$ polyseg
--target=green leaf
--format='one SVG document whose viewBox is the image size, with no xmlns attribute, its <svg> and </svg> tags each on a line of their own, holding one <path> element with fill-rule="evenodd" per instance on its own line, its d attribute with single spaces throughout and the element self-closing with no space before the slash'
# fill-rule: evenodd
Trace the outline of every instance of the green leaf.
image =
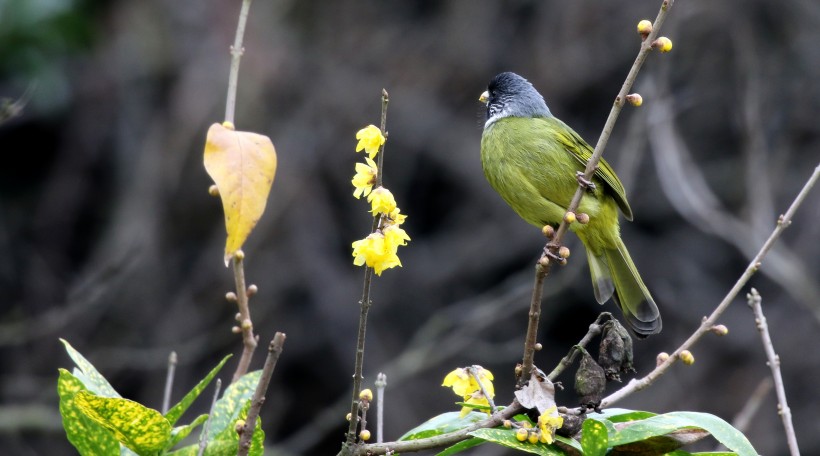
<svg viewBox="0 0 820 456">
<path fill-rule="evenodd" d="M 681 450 L 675 450 L 677 451 L 669 452 L 663 456 L 737 456 L 737 453 L 733 452 L 705 452 L 691 453 Z"/>
<path fill-rule="evenodd" d="M 60 374 L 57 388 L 60 399 L 59 406 L 63 424 L 68 440 L 82 456 L 116 456 L 120 454 L 120 446 L 112 434 L 104 428 L 81 413 L 74 400 L 75 394 L 81 391 L 86 391 L 86 386 L 78 379 L 65 369 L 59 369 Z"/>
<path fill-rule="evenodd" d="M 237 452 L 237 441 L 210 441 L 204 453 L 204 456 L 235 456 Z M 172 452 L 168 453 L 168 456 L 197 456 L 199 449 L 198 444 L 193 444 Z"/>
<path fill-rule="evenodd" d="M 478 438 L 471 438 L 457 443 L 447 448 L 443 451 L 437 454 L 436 456 L 450 456 L 459 453 L 468 449 L 479 445 L 485 443 L 485 440 Z"/>
<path fill-rule="evenodd" d="M 559 443 L 558 447 L 562 446 L 559 444 L 562 444 L 575 450 L 580 454 L 584 453 L 583 452 L 581 444 L 577 440 L 559 435 L 554 435 L 555 439 L 557 443 Z"/>
<path fill-rule="evenodd" d="M 745 436 L 739 431 L 724 420 L 714 415 L 697 412 L 682 412 L 673 412 L 665 414 L 666 416 L 688 420 L 692 425 L 705 430 L 727 448 L 741 456 L 755 456 L 758 454 Z"/>
<path fill-rule="evenodd" d="M 606 454 L 609 446 L 609 428 L 611 424 L 608 427 L 606 420 L 599 420 L 591 418 L 587 418 L 583 423 L 582 430 L 581 445 L 584 456 L 602 456 Z"/>
<path fill-rule="evenodd" d="M 171 432 L 171 437 L 165 449 L 169 449 L 184 439 L 197 427 L 206 422 L 208 418 L 208 414 L 203 414 L 199 416 L 190 424 L 173 428 Z"/>
<path fill-rule="evenodd" d="M 261 370 L 257 370 L 246 374 L 237 381 L 231 384 L 225 391 L 214 407 L 209 426 L 211 435 L 216 435 L 228 429 L 235 435 L 234 426 L 236 421 L 245 405 L 252 397 L 261 374 Z"/>
<path fill-rule="evenodd" d="M 608 420 L 613 423 L 617 423 L 633 421 L 644 419 L 658 415 L 651 412 L 633 410 L 618 408 L 603 409 L 601 413 L 590 413 L 589 416 L 596 419 L 603 418 Z"/>
<path fill-rule="evenodd" d="M 534 444 L 518 441 L 515 436 L 516 430 L 512 429 L 494 428 L 490 429 L 486 428 L 482 428 L 469 433 L 469 435 L 503 446 L 514 449 L 519 451 L 547 456 L 565 456 L 565 453 L 553 444 L 548 445 L 539 442 Z"/>
<path fill-rule="evenodd" d="M 407 432 L 398 439 L 401 440 L 415 440 L 430 437 L 460 430 L 487 418 L 486 413 L 470 412 L 462 418 L 459 412 L 447 412 L 432 418 Z"/>
<path fill-rule="evenodd" d="M 110 384 L 96 369 L 86 358 L 77 351 L 64 339 L 58 339 L 63 343 L 68 354 L 78 367 L 81 376 L 75 371 L 74 376 L 81 380 L 87 389 L 97 395 L 102 397 L 119 398 L 121 397 Z"/>
<path fill-rule="evenodd" d="M 213 379 L 232 355 L 228 355 L 199 382 L 191 391 L 186 394 L 180 402 L 175 405 L 165 414 L 165 418 L 169 421 L 171 425 L 174 425 L 182 415 L 197 398 Z"/>
<path fill-rule="evenodd" d="M 166 446 L 171 436 L 171 425 L 158 411 L 145 407 L 138 403 L 127 399 L 102 397 L 93 394 L 87 391 L 78 391 L 74 397 L 74 402 L 83 414 L 114 434 L 117 440 L 141 456 L 156 454 Z"/>
</svg>

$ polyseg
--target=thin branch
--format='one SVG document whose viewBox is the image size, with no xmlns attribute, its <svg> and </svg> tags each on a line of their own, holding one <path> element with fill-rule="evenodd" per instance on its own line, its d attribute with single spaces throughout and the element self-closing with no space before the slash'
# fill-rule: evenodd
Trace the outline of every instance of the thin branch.
<svg viewBox="0 0 820 456">
<path fill-rule="evenodd" d="M 366 267 L 364 277 L 362 296 L 360 303 L 360 316 L 353 379 L 353 390 L 350 413 L 350 423 L 342 452 L 348 451 L 355 442 L 357 437 L 357 428 L 359 424 L 358 416 L 359 412 L 359 397 L 363 376 L 363 362 L 368 311 L 371 305 L 370 294 L 372 279 L 374 271 L 372 267 Z M 381 133 L 386 139 L 387 135 L 386 129 L 387 109 L 389 102 L 389 94 L 384 88 L 382 92 L 381 121 Z M 381 185 L 383 173 L 383 164 L 386 142 L 380 146 L 378 157 L 377 187 Z M 376 232 L 381 222 L 382 216 L 376 216 L 373 221 L 371 232 Z"/>
<path fill-rule="evenodd" d="M 239 312 L 238 319 L 243 342 L 243 350 L 232 379 L 232 383 L 237 381 L 248 371 L 253 354 L 258 344 L 258 337 L 253 334 L 253 322 L 252 324 L 249 308 L 249 294 L 246 286 L 243 262 L 244 264 L 244 253 L 240 250 L 234 253 L 233 262 L 236 290 L 236 301 Z"/>
<path fill-rule="evenodd" d="M 363 456 L 380 455 L 385 454 L 389 451 L 395 453 L 415 452 L 429 449 L 438 448 L 455 444 L 470 437 L 469 433 L 481 428 L 491 428 L 499 426 L 506 420 L 511 418 L 525 409 L 516 401 L 509 405 L 509 406 L 493 414 L 487 419 L 473 424 L 460 430 L 431 437 L 416 440 L 391 442 L 362 445 L 357 448 L 353 454 Z"/>
<path fill-rule="evenodd" d="M 479 389 L 484 397 L 486 398 L 490 407 L 492 413 L 496 413 L 497 409 L 493 400 L 493 396 L 489 394 L 488 390 L 486 389 L 484 384 L 478 374 L 478 370 L 477 366 L 471 366 L 467 368 L 468 373 L 474 378 L 479 387 Z"/>
<path fill-rule="evenodd" d="M 237 28 L 234 43 L 231 47 L 230 52 L 232 57 L 230 69 L 226 105 L 225 120 L 234 124 L 236 97 L 238 82 L 238 74 L 241 57 L 244 53 L 243 40 L 249 10 L 252 0 L 243 0 L 239 16 Z"/>
<path fill-rule="evenodd" d="M 265 399 L 265 395 L 267 390 L 274 370 L 278 360 L 283 350 L 283 345 L 286 339 L 286 335 L 281 332 L 276 332 L 274 337 L 270 343 L 268 349 L 268 353 L 260 378 L 253 396 L 246 420 L 242 430 L 238 445 L 237 456 L 247 456 L 251 445 L 251 442 L 258 416 Z"/>
<path fill-rule="evenodd" d="M 624 387 L 603 399 L 601 407 L 607 407 L 637 391 L 644 389 L 665 373 L 678 359 L 680 352 L 688 349 L 692 346 L 715 325 L 718 319 L 728 307 L 748 281 L 762 267 L 762 261 L 786 228 L 790 225 L 794 214 L 803 202 L 820 177 L 820 165 L 818 165 L 786 212 L 778 218 L 777 224 L 773 231 L 732 288 L 708 318 L 704 318 L 701 324 L 689 338 L 679 346 L 671 356 L 659 365 L 652 371 L 641 379 L 633 379 Z"/>
<path fill-rule="evenodd" d="M 765 398 L 773 386 L 773 380 L 769 377 L 764 377 L 749 397 L 746 403 L 733 419 L 731 425 L 744 434 L 748 429 L 750 424 L 757 413 Z"/>
<path fill-rule="evenodd" d="M 579 175 L 579 185 L 568 207 L 566 212 L 576 212 L 586 191 L 586 187 L 582 182 L 591 181 L 621 111 L 626 101 L 626 97 L 631 89 L 643 64 L 652 48 L 652 43 L 656 38 L 675 0 L 663 0 L 661 7 L 656 18 L 651 32 L 643 39 L 637 56 L 613 104 L 592 155 L 588 161 L 583 175 Z M 544 253 L 536 266 L 535 281 L 529 315 L 529 321 L 525 343 L 521 374 L 517 382 L 519 387 L 530 378 L 537 339 L 538 320 L 541 312 L 541 290 L 544 279 L 550 270 L 551 258 L 556 258 L 564 236 L 569 228 L 569 223 L 564 219 L 545 248 Z"/>
<path fill-rule="evenodd" d="M 162 405 L 162 415 L 166 414 L 170 407 L 170 403 L 172 392 L 172 388 L 174 380 L 175 371 L 178 360 L 176 351 L 172 351 L 168 357 L 167 372 Z"/>
<path fill-rule="evenodd" d="M 209 413 L 208 418 L 203 426 L 203 429 L 200 435 L 199 444 L 198 456 L 203 456 L 208 443 L 208 435 L 210 431 L 210 424 L 213 417 L 214 409 L 218 399 L 222 384 L 221 379 L 217 379 L 215 383 L 215 389 Z"/>
<path fill-rule="evenodd" d="M 377 419 L 376 436 L 377 438 L 376 443 L 383 443 L 383 429 L 384 407 L 384 395 L 387 384 L 386 375 L 380 372 L 377 376 L 375 383 L 376 391 Z"/>
<path fill-rule="evenodd" d="M 527 332 L 526 332 L 521 374 L 517 380 L 517 387 L 521 387 L 529 380 L 534 364 L 535 347 L 537 342 L 537 334 L 540 317 L 543 286 L 544 281 L 550 270 L 551 264 L 548 259 L 544 262 L 545 256 L 535 265 L 535 276 L 528 318 Z"/>
<path fill-rule="evenodd" d="M 762 299 L 756 289 L 752 288 L 750 293 L 747 295 L 748 303 L 754 312 L 756 325 L 759 332 L 768 361 L 767 363 L 771 369 L 778 401 L 778 412 L 781 417 L 785 431 L 787 441 L 791 456 L 799 456 L 799 451 L 792 421 L 791 412 L 787 402 L 785 389 L 780 368 L 780 358 L 776 353 L 768 329 L 767 320 L 763 313 L 762 306 Z"/>
<path fill-rule="evenodd" d="M 579 342 L 579 343 L 570 348 L 568 354 L 564 357 L 548 376 L 549 380 L 553 381 L 568 367 L 573 363 L 579 352 L 578 347 L 586 347 L 593 338 L 601 334 L 602 330 L 602 326 L 601 321 L 605 318 L 612 318 L 611 312 L 603 312 L 598 317 L 594 323 L 589 326 L 589 330 Z"/>
</svg>

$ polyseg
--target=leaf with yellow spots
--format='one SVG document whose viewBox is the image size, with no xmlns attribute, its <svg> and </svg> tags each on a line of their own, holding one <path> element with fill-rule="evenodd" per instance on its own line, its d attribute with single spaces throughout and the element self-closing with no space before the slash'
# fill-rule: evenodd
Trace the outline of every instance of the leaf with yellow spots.
<svg viewBox="0 0 820 456">
<path fill-rule="evenodd" d="M 74 394 L 74 403 L 84 415 L 106 429 L 112 432 L 118 441 L 141 456 L 154 455 L 165 448 L 171 437 L 171 425 L 159 412 L 127 399 L 101 397 L 82 390 Z"/>
<path fill-rule="evenodd" d="M 69 441 L 82 456 L 120 456 L 120 445 L 111 433 L 81 412 L 75 402 L 75 395 L 79 392 L 87 390 L 82 381 L 64 369 L 59 369 L 58 392 L 60 399 L 59 407 L 64 430 Z"/>
<path fill-rule="evenodd" d="M 171 434 L 171 438 L 167 444 L 166 448 L 170 448 L 177 444 L 183 440 L 197 427 L 201 425 L 206 422 L 209 416 L 206 414 L 202 414 L 196 418 L 193 422 L 187 425 L 176 427 L 172 430 Z"/>
<path fill-rule="evenodd" d="M 63 343 L 68 354 L 78 367 L 73 374 L 76 377 L 81 381 L 88 390 L 100 396 L 117 398 L 121 397 L 110 384 L 85 357 L 72 347 L 65 339 L 59 339 Z"/>
<path fill-rule="evenodd" d="M 611 430 L 613 434 L 616 432 L 612 426 L 608 421 L 604 422 L 592 418 L 588 418 L 583 422 L 582 429 L 581 447 L 585 456 L 602 456 L 607 453 L 609 446 L 609 435 Z"/>
<path fill-rule="evenodd" d="M 275 149 L 269 137 L 250 132 L 235 131 L 232 125 L 213 124 L 208 130 L 204 154 L 204 163 L 206 170 L 214 181 L 221 197 L 224 211 L 227 234 L 224 259 L 227 266 L 234 253 L 240 249 L 264 212 L 270 189 L 274 179 L 277 163 Z"/>
<path fill-rule="evenodd" d="M 225 391 L 223 395 L 216 403 L 213 409 L 210 426 L 211 432 L 217 434 L 226 429 L 233 431 L 233 427 L 236 421 L 239 417 L 242 409 L 247 401 L 251 399 L 255 391 L 256 386 L 261 376 L 261 370 L 257 370 L 246 374 L 237 381 L 231 384 Z"/>
</svg>

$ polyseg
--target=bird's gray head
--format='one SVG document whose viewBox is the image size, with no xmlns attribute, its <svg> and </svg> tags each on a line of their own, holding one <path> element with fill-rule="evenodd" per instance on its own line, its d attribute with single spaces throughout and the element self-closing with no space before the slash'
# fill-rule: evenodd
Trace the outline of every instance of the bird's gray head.
<svg viewBox="0 0 820 456">
<path fill-rule="evenodd" d="M 487 89 L 479 99 L 487 104 L 485 128 L 502 117 L 550 117 L 551 113 L 542 97 L 529 81 L 512 72 L 504 72 L 495 76 L 490 82 Z"/>
</svg>

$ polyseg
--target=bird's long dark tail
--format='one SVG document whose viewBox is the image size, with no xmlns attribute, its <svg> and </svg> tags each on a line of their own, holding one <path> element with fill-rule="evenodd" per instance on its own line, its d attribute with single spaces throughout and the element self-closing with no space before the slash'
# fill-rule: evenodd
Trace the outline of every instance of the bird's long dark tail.
<svg viewBox="0 0 820 456">
<path fill-rule="evenodd" d="M 614 297 L 622 311 L 628 325 L 638 337 L 646 337 L 660 332 L 662 328 L 662 322 L 659 311 L 651 295 L 642 280 L 623 242 L 617 237 L 616 248 L 604 250 L 602 254 L 596 256 L 587 249 L 587 252 L 596 300 L 603 305 L 610 297 Z"/>
</svg>

